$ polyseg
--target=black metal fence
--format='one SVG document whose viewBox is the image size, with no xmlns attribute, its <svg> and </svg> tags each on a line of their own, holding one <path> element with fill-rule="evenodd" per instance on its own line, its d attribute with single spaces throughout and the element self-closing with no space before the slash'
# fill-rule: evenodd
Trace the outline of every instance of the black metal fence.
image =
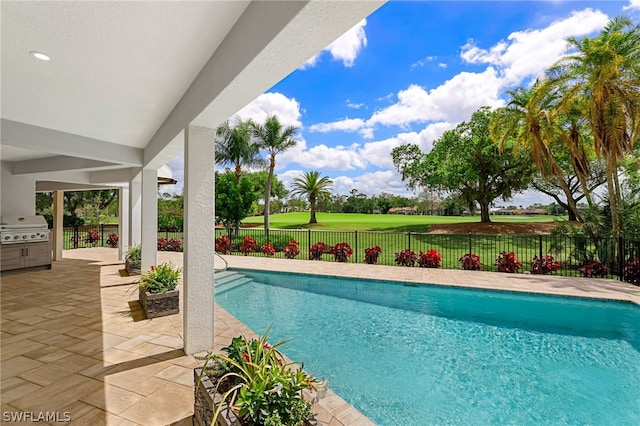
<svg viewBox="0 0 640 426">
<path fill-rule="evenodd" d="M 354 251 L 347 261 L 353 263 L 365 263 L 365 249 L 378 246 L 381 250 L 376 264 L 396 265 L 396 254 L 403 250 L 413 251 L 417 255 L 430 249 L 437 250 L 442 257 L 440 267 L 446 269 L 463 269 L 459 258 L 469 253 L 476 254 L 482 264 L 480 270 L 497 271 L 496 261 L 502 252 L 513 253 L 522 265 L 516 272 L 532 272 L 534 257 L 552 256 L 554 262 L 560 262 L 559 268 L 549 274 L 567 276 L 590 275 L 624 279 L 624 262 L 636 258 L 640 258 L 640 241 L 621 238 L 616 239 L 606 238 L 591 239 L 585 236 L 518 235 L 431 234 L 408 232 L 339 231 L 301 229 L 270 229 L 268 241 L 262 228 L 243 228 L 229 235 L 225 229 L 215 228 L 216 241 L 223 235 L 230 237 L 232 254 L 242 255 L 240 246 L 247 235 L 256 240 L 257 252 L 248 254 L 254 256 L 265 256 L 259 249 L 267 241 L 271 243 L 276 251 L 274 257 L 285 258 L 283 248 L 292 240 L 296 241 L 300 252 L 295 258 L 308 260 L 311 247 L 322 241 L 329 247 L 345 241 Z M 64 228 L 64 249 L 92 247 L 117 247 L 118 225 L 87 225 Z M 158 230 L 159 248 L 171 239 L 183 241 L 183 233 L 178 231 Z M 324 261 L 337 261 L 332 253 L 325 253 L 320 257 Z M 171 250 L 174 245 L 169 244 L 166 249 Z"/>
</svg>

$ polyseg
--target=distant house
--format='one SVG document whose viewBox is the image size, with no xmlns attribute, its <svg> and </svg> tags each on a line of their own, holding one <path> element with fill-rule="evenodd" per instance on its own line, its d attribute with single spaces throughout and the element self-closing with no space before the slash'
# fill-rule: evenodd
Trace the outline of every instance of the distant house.
<svg viewBox="0 0 640 426">
<path fill-rule="evenodd" d="M 490 214 L 493 215 L 514 215 L 516 214 L 515 210 L 506 208 L 490 208 Z"/>
<path fill-rule="evenodd" d="M 527 208 L 525 209 L 517 209 L 515 210 L 515 214 L 524 215 L 546 215 L 548 210 L 536 208 Z"/>
<path fill-rule="evenodd" d="M 390 208 L 388 212 L 388 214 L 396 214 L 409 215 L 413 215 L 417 214 L 418 206 L 415 206 L 411 207 L 400 207 Z"/>
</svg>

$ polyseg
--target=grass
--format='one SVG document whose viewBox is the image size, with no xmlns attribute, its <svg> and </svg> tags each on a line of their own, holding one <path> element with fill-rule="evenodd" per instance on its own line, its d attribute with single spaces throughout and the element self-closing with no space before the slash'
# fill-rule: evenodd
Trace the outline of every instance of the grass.
<svg viewBox="0 0 640 426">
<path fill-rule="evenodd" d="M 302 229 L 360 231 L 414 232 L 427 232 L 430 225 L 437 224 L 460 223 L 480 223 L 480 216 L 469 216 L 465 217 L 455 216 L 387 215 L 382 215 L 347 213 L 317 213 L 318 225 L 309 225 L 309 212 L 296 212 L 274 214 L 270 215 L 270 227 L 281 229 Z M 492 216 L 492 221 L 506 223 L 523 223 L 561 221 L 567 217 L 546 215 L 528 216 L 512 215 L 514 216 Z M 263 216 L 254 216 L 244 220 L 242 224 L 255 224 L 262 225 L 264 221 Z"/>
</svg>

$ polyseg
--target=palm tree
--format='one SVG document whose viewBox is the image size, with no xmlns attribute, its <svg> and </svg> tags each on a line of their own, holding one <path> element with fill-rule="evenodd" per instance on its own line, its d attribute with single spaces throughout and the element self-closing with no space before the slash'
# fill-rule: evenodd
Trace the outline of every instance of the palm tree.
<svg viewBox="0 0 640 426">
<path fill-rule="evenodd" d="M 215 163 L 225 166 L 233 166 L 237 183 L 239 183 L 242 175 L 242 166 L 255 167 L 264 166 L 265 160 L 259 157 L 259 146 L 252 139 L 252 120 L 245 121 L 237 119 L 234 126 L 227 120 L 217 128 L 215 139 Z"/>
<path fill-rule="evenodd" d="M 580 39 L 568 38 L 569 43 L 577 52 L 562 59 L 549 69 L 543 90 L 547 92 L 561 91 L 560 109 L 564 111 L 579 106 L 593 137 L 593 147 L 598 158 L 603 158 L 606 169 L 607 183 L 612 219 L 612 237 L 619 237 L 623 232 L 621 191 L 618 176 L 618 163 L 627 154 L 633 155 L 640 133 L 640 77 L 638 73 L 640 69 L 640 26 L 634 26 L 629 19 L 622 17 L 612 19 L 597 37 Z"/>
<path fill-rule="evenodd" d="M 310 205 L 310 219 L 309 224 L 317 224 L 316 213 L 316 203 L 321 196 L 330 195 L 330 191 L 333 183 L 329 178 L 325 176 L 320 178 L 320 173 L 317 171 L 311 171 L 305 173 L 302 177 L 298 177 L 293 180 L 293 191 L 289 194 L 293 196 L 299 195 L 307 198 Z"/>
<path fill-rule="evenodd" d="M 265 190 L 265 198 L 264 225 L 266 237 L 268 238 L 269 226 L 270 200 L 271 189 L 274 171 L 276 163 L 276 155 L 277 155 L 296 145 L 297 142 L 292 138 L 298 128 L 292 126 L 283 126 L 276 115 L 267 117 L 263 125 L 256 124 L 252 124 L 253 134 L 256 139 L 259 146 L 267 151 L 269 164 L 267 180 Z"/>
</svg>

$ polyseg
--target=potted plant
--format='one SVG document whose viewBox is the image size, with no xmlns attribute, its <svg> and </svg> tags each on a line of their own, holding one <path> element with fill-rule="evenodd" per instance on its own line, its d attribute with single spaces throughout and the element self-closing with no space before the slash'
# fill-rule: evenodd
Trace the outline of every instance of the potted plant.
<svg viewBox="0 0 640 426">
<path fill-rule="evenodd" d="M 181 270 L 170 263 L 164 263 L 157 266 L 151 266 L 150 270 L 143 274 L 139 283 L 139 301 L 148 319 L 152 318 L 175 314 L 179 312 L 179 291 L 176 287 L 180 280 Z"/>
<path fill-rule="evenodd" d="M 204 362 L 204 366 L 194 369 L 195 386 L 194 391 L 194 424 L 206 425 L 287 425 L 293 426 L 308 425 L 313 416 L 311 409 L 312 404 L 303 397 L 303 389 L 315 390 L 318 383 L 316 379 L 304 372 L 301 365 L 286 362 L 284 357 L 278 349 L 285 341 L 270 345 L 267 339 L 269 329 L 261 338 L 249 340 L 242 336 L 233 338 L 231 344 L 223 349 L 224 354 L 207 353 L 205 357 L 195 357 Z"/>
<path fill-rule="evenodd" d="M 125 264 L 126 270 L 129 275 L 139 275 L 141 272 L 141 252 L 142 248 L 141 245 L 135 245 L 137 246 L 130 247 L 125 256 Z"/>
</svg>

